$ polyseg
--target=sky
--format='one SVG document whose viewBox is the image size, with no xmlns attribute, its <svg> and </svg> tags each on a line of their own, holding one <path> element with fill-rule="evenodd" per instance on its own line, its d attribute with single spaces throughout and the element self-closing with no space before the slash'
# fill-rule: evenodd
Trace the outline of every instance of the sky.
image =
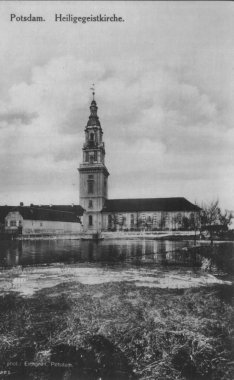
<svg viewBox="0 0 234 380">
<path fill-rule="evenodd" d="M 91 97 L 90 86 L 95 82 L 98 113 L 104 133 L 106 152 L 106 165 L 110 173 L 109 182 L 109 198 L 185 197 L 192 202 L 203 203 L 219 199 L 222 209 L 234 210 L 234 113 L 233 109 L 234 91 L 234 28 L 233 24 L 234 2 L 113 2 L 58 2 L 3 2 L 0 6 L 0 204 L 18 205 L 21 200 L 25 204 L 79 204 L 79 177 L 77 169 L 81 161 L 85 126 L 88 120 Z M 101 14 L 121 16 L 125 22 L 107 23 L 87 23 L 55 22 L 55 13 L 64 15 L 85 16 Z M 22 22 L 10 21 L 10 14 L 45 17 L 45 22 Z"/>
</svg>

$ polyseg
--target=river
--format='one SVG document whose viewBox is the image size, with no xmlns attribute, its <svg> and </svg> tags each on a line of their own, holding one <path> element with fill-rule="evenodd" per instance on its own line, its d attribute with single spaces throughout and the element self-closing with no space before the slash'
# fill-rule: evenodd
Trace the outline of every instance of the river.
<svg viewBox="0 0 234 380">
<path fill-rule="evenodd" d="M 55 286 L 61 283 L 79 282 L 85 284 L 99 284 L 103 283 L 128 281 L 142 287 L 175 288 L 184 288 L 204 286 L 211 284 L 224 283 L 230 283 L 213 274 L 204 270 L 204 258 L 198 254 L 189 252 L 188 248 L 194 245 L 192 241 L 128 240 L 106 240 L 97 242 L 76 240 L 40 240 L 36 241 L 0 241 L 0 294 L 7 292 L 18 292 L 26 296 L 30 296 L 38 290 Z M 225 243 L 225 247 L 233 253 L 234 243 Z M 199 243 L 207 246 L 208 242 Z"/>
</svg>

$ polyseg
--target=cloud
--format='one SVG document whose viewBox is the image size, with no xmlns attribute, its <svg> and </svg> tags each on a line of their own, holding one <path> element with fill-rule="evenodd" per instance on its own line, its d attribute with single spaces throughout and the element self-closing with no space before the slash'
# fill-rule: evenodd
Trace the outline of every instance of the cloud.
<svg viewBox="0 0 234 380">
<path fill-rule="evenodd" d="M 22 82 L 12 86 L 9 90 L 5 107 L 9 111 L 5 112 L 2 104 L 2 121 L 7 121 L 8 128 L 2 139 L 2 164 L 14 161 L 13 165 L 7 165 L 8 171 L 21 173 L 28 186 L 43 188 L 46 184 L 45 178 L 51 178 L 51 171 L 59 179 L 61 175 L 58 166 L 66 171 L 64 162 L 75 169 L 81 159 L 81 154 L 84 137 L 84 128 L 87 122 L 89 113 L 88 92 L 89 80 L 91 73 L 97 78 L 99 114 L 103 127 L 107 150 L 107 161 L 113 174 L 118 177 L 120 172 L 123 178 L 140 174 L 140 178 L 150 186 L 152 174 L 161 181 L 169 181 L 198 179 L 204 179 L 215 174 L 213 168 L 221 168 L 225 163 L 219 162 L 228 145 L 225 136 L 225 124 L 222 124 L 222 112 L 218 112 L 221 106 L 195 85 L 178 79 L 176 71 L 158 66 L 153 72 L 140 72 L 136 82 L 136 73 L 127 72 L 127 77 L 117 78 L 117 71 L 97 64 L 89 64 L 70 56 L 53 59 L 43 66 L 33 68 L 30 83 Z M 21 128 L 15 131 L 20 123 Z M 9 153 L 9 144 L 12 149 Z"/>
<path fill-rule="evenodd" d="M 3 179 L 4 199 L 14 199 L 25 194 L 30 202 L 38 203 L 39 199 L 31 199 L 30 190 L 34 197 L 54 202 L 53 198 L 78 201 L 78 174 L 76 169 L 81 159 L 85 125 L 88 119 L 91 96 L 89 89 L 92 82 L 96 83 L 96 97 L 106 145 L 106 162 L 111 174 L 110 181 L 111 185 L 110 196 L 162 196 L 183 195 L 189 198 L 202 198 L 206 192 L 212 197 L 218 191 L 222 193 L 222 183 L 232 184 L 230 178 L 233 168 L 233 83 L 232 78 L 233 38 L 231 18 L 232 13 L 228 5 L 181 4 L 151 3 L 115 3 L 110 6 L 101 2 L 97 4 L 71 4 L 71 10 L 73 14 L 98 10 L 115 11 L 126 19 L 122 26 L 94 25 L 87 26 L 64 24 L 56 25 L 49 20 L 54 11 L 54 5 L 50 3 L 45 11 L 48 21 L 38 30 L 31 25 L 23 26 L 5 24 L 3 30 L 8 32 L 1 47 L 0 66 L 3 74 L 0 80 L 0 175 Z M 56 12 L 67 12 L 67 5 L 59 3 Z M 42 9 L 36 4 L 30 4 L 34 10 Z M 225 202 L 229 199 L 225 189 Z M 25 2 L 24 10 L 30 9 Z M 229 204 L 233 203 L 230 195 Z"/>
<path fill-rule="evenodd" d="M 16 112 L 15 112 L 11 112 L 7 113 L 0 113 L 0 124 L 1 126 L 2 122 L 8 124 L 19 124 L 28 125 L 31 123 L 33 119 L 37 117 L 37 114 L 35 113 Z"/>
</svg>

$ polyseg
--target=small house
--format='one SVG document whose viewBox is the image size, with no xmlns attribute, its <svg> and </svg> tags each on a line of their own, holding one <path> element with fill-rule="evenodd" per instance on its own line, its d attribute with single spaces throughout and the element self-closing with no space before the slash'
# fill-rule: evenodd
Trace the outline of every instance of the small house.
<svg viewBox="0 0 234 380">
<path fill-rule="evenodd" d="M 17 233 L 25 235 L 36 234 L 50 234 L 48 235 L 73 234 L 80 233 L 82 228 L 81 225 L 81 221 L 79 215 L 75 212 L 70 211 L 58 210 L 53 208 L 38 207 L 30 206 L 32 207 L 25 206 L 21 206 L 10 210 L 5 217 L 5 232 L 10 233 Z"/>
</svg>

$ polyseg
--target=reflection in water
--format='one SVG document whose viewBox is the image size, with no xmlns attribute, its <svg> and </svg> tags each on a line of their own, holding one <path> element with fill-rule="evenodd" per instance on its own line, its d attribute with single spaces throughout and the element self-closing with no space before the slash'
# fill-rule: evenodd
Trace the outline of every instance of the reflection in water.
<svg viewBox="0 0 234 380">
<path fill-rule="evenodd" d="M 202 260 L 200 255 L 193 250 L 188 251 L 188 247 L 193 246 L 193 242 L 189 241 L 128 240 L 111 240 L 98 242 L 74 240 L 47 240 L 42 241 L 9 241 L 0 243 L 0 264 L 1 268 L 0 285 L 0 292 L 17 291 L 26 295 L 31 295 L 40 289 L 53 287 L 57 285 L 74 282 L 92 285 L 110 282 L 122 282 L 133 283 L 137 286 L 168 288 L 184 288 L 202 286 L 210 284 L 224 283 L 212 275 L 200 270 Z"/>
<path fill-rule="evenodd" d="M 0 241 L 0 267 L 11 267 L 19 265 L 23 266 L 41 264 L 59 263 L 94 262 L 116 263 L 117 262 L 137 264 L 143 264 L 152 263 L 166 265 L 172 264 L 189 265 L 200 265 L 200 260 L 199 255 L 191 254 L 183 250 L 194 244 L 190 241 L 168 241 L 146 240 L 113 240 L 97 242 L 90 241 L 70 240 L 43 240 L 39 241 Z"/>
</svg>

